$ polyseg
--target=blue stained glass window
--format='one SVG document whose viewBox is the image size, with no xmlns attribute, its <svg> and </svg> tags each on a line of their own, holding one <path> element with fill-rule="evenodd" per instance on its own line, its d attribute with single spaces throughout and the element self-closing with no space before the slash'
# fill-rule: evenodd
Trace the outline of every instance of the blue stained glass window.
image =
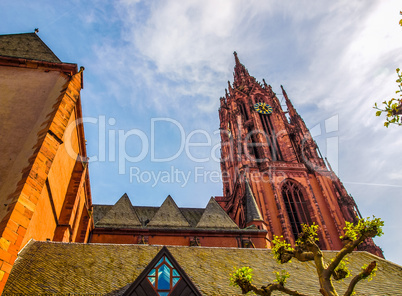
<svg viewBox="0 0 402 296">
<path fill-rule="evenodd" d="M 173 266 L 169 260 L 167 260 L 169 259 L 165 257 L 165 260 L 172 268 Z"/>
<path fill-rule="evenodd" d="M 155 287 L 155 277 L 148 277 L 149 280 L 154 287 Z"/>
<path fill-rule="evenodd" d="M 170 272 L 171 270 L 167 265 L 163 264 L 158 270 L 158 290 L 169 290 L 170 288 Z"/>
<path fill-rule="evenodd" d="M 164 260 L 165 257 L 162 257 L 158 262 L 156 265 L 157 266 L 161 264 Z"/>
<path fill-rule="evenodd" d="M 167 258 L 163 256 L 149 273 L 147 277 L 149 281 L 153 286 L 157 293 L 161 296 L 167 296 L 179 281 L 180 279 L 180 275 Z"/>
</svg>

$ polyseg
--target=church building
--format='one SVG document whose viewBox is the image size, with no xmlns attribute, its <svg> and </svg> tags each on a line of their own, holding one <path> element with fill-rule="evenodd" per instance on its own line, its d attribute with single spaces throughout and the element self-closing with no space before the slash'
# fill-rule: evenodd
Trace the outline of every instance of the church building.
<svg viewBox="0 0 402 296">
<path fill-rule="evenodd" d="M 303 223 L 319 225 L 320 245 L 327 259 L 331 259 L 343 245 L 340 239 L 346 222 L 356 222 L 360 215 L 356 204 L 330 166 L 323 158 L 307 127 L 282 88 L 287 110 L 283 110 L 279 100 L 269 84 L 256 82 L 235 53 L 234 81 L 220 100 L 221 166 L 223 181 L 223 195 L 210 199 L 205 208 L 183 208 L 177 205 L 171 196 L 167 197 L 160 207 L 134 206 L 126 193 L 113 205 L 92 204 L 80 94 L 84 84 L 83 67 L 60 61 L 35 33 L 0 35 L 0 150 L 3 156 L 0 163 L 0 291 L 3 295 L 74 294 L 175 296 L 180 295 L 241 295 L 241 289 L 229 285 L 230 274 L 237 268 L 248 266 L 254 270 L 254 283 L 263 285 L 275 280 L 274 272 L 284 268 L 292 274 L 285 285 L 302 293 L 316 295 L 320 289 L 313 262 L 292 262 L 280 267 L 270 251 L 273 236 L 283 236 L 287 242 L 294 245 Z M 369 238 L 349 258 L 350 271 L 357 275 L 362 265 L 377 261 L 378 271 L 374 280 L 357 286 L 356 291 L 362 295 L 402 295 L 402 267 L 385 260 L 379 247 Z M 335 282 L 336 290 L 346 291 L 350 279 Z"/>
<path fill-rule="evenodd" d="M 84 130 L 79 121 L 82 117 L 80 90 L 83 86 L 83 68 L 78 70 L 77 64 L 63 63 L 43 42 L 35 32 L 25 34 L 0 35 L 0 149 L 1 153 L 0 172 L 0 291 L 3 289 L 19 251 L 32 239 L 46 241 L 87 242 L 92 223 L 91 217 L 92 203 L 87 164 Z"/>
<path fill-rule="evenodd" d="M 361 217 L 354 199 L 349 195 L 340 180 L 331 169 L 329 163 L 326 165 L 317 146 L 304 122 L 289 99 L 283 87 L 281 87 L 287 110 L 283 110 L 279 100 L 269 84 L 257 82 L 240 62 L 235 51 L 234 83 L 229 85 L 225 96 L 221 98 L 219 111 L 221 135 L 221 165 L 224 195 L 216 199 L 235 222 L 241 227 L 247 226 L 249 222 L 247 218 L 248 213 L 254 210 L 255 203 L 262 221 L 261 227 L 268 230 L 268 235 L 271 240 L 274 235 L 284 237 L 288 242 L 293 244 L 301 231 L 301 225 L 314 223 L 319 226 L 319 242 L 322 250 L 340 250 L 343 246 L 340 238 L 346 221 L 355 223 Z M 368 239 L 358 248 L 383 257 L 381 249 L 374 244 L 372 239 Z"/>
</svg>

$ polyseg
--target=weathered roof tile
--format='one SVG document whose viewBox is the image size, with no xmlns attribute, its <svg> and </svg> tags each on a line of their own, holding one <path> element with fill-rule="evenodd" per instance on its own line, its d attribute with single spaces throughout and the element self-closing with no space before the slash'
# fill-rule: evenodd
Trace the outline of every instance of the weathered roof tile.
<svg viewBox="0 0 402 296">
<path fill-rule="evenodd" d="M 10 293 L 29 293 L 33 294 L 54 293 L 95 293 L 115 295 L 121 295 L 124 291 L 139 275 L 160 250 L 163 246 L 98 244 L 86 244 L 42 242 L 31 241 L 20 253 L 14 265 L 4 291 L 3 295 Z M 255 285 L 264 285 L 275 280 L 274 272 L 285 268 L 291 275 L 287 282 L 288 287 L 310 295 L 319 295 L 318 281 L 313 263 L 309 262 L 302 263 L 295 260 L 284 265 L 279 265 L 273 257 L 269 249 L 214 248 L 196 247 L 168 246 L 168 249 L 195 285 L 203 295 L 241 295 L 240 289 L 229 285 L 229 279 L 234 267 L 250 266 L 253 270 L 253 277 Z M 378 264 L 377 275 L 369 282 L 365 281 L 358 284 L 356 289 L 357 295 L 402 295 L 402 267 L 365 252 L 355 252 L 349 255 L 349 268 L 354 276 L 360 271 L 361 266 L 375 260 Z M 334 284 L 340 295 L 344 293 L 351 277 Z M 325 258 L 329 259 L 334 256 L 335 251 L 324 251 Z"/>
<path fill-rule="evenodd" d="M 57 63 L 61 63 L 60 59 L 55 55 L 45 43 L 41 40 L 37 34 L 33 33 L 26 33 L 22 34 L 14 34 L 0 35 L 0 56 L 5 56 L 21 58 Z"/>
<path fill-rule="evenodd" d="M 252 190 L 247 180 L 245 181 L 246 191 L 246 222 L 248 223 L 254 221 L 263 221 L 263 219 L 258 207 L 254 196 L 252 192 Z"/>
<path fill-rule="evenodd" d="M 96 222 L 96 227 L 116 227 L 133 228 L 140 227 L 141 223 L 138 218 L 127 195 L 128 194 L 124 194 L 114 206 L 105 214 L 103 218 Z"/>
<path fill-rule="evenodd" d="M 190 227 L 190 225 L 179 209 L 174 201 L 170 195 L 165 199 L 165 200 L 159 209 L 154 216 L 147 225 L 149 227 L 159 227 L 163 226 L 176 227 Z"/>
<path fill-rule="evenodd" d="M 196 227 L 199 228 L 223 228 L 238 229 L 238 227 L 233 221 L 221 207 L 215 200 L 212 196 L 205 210 Z"/>
</svg>

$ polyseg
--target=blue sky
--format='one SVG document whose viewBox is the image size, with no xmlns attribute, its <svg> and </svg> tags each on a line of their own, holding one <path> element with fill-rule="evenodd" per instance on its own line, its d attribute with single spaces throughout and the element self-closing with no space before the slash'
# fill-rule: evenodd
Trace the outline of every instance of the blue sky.
<svg viewBox="0 0 402 296">
<path fill-rule="evenodd" d="M 90 121 L 85 125 L 88 153 L 91 158 L 90 175 L 94 203 L 113 204 L 125 191 L 135 205 L 160 205 L 169 193 L 181 207 L 204 207 L 211 196 L 222 195 L 222 185 L 214 174 L 219 171 L 219 136 L 216 132 L 219 126 L 218 111 L 219 97 L 224 95 L 228 80 L 233 81 L 234 50 L 252 75 L 262 82 L 262 77 L 280 95 L 280 84 L 284 86 L 290 98 L 312 132 L 323 154 L 327 155 L 348 191 L 355 199 L 363 216 L 375 215 L 386 220 L 385 235 L 375 241 L 383 248 L 387 259 L 402 265 L 398 252 L 402 241 L 400 232 L 402 200 L 402 180 L 400 151 L 402 143 L 401 127 L 383 128 L 383 119 L 375 117 L 374 103 L 394 96 L 397 89 L 395 68 L 402 66 L 402 28 L 398 26 L 400 6 L 398 1 L 288 1 L 279 4 L 275 1 L 66 1 L 6 1 L 0 3 L 0 34 L 32 32 L 38 27 L 40 37 L 62 61 L 85 66 L 82 100 L 84 116 Z M 188 143 L 205 143 L 199 147 L 190 147 Z M 162 158 L 175 158 L 169 161 L 154 161 Z M 124 156 L 134 161 L 118 161 Z M 187 183 L 183 176 L 190 176 Z"/>
</svg>

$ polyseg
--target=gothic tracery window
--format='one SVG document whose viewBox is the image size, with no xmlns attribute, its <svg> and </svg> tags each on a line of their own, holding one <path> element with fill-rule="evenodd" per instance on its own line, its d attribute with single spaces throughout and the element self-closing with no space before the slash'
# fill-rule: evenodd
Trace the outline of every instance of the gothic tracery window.
<svg viewBox="0 0 402 296">
<path fill-rule="evenodd" d="M 281 193 L 285 204 L 286 209 L 290 222 L 293 235 L 296 240 L 302 229 L 301 224 L 307 224 L 311 225 L 312 223 L 309 213 L 306 199 L 304 198 L 302 186 L 294 181 L 288 180 L 283 184 Z"/>
<path fill-rule="evenodd" d="M 259 118 L 260 118 L 265 135 L 268 143 L 268 145 L 271 155 L 273 161 L 279 161 L 283 159 L 281 151 L 280 151 L 275 132 L 271 118 L 271 115 L 261 114 L 259 114 Z"/>
<path fill-rule="evenodd" d="M 246 108 L 243 102 L 238 102 L 238 107 L 240 111 L 240 112 L 243 116 L 245 121 L 247 121 L 249 118 L 247 113 Z"/>
</svg>

